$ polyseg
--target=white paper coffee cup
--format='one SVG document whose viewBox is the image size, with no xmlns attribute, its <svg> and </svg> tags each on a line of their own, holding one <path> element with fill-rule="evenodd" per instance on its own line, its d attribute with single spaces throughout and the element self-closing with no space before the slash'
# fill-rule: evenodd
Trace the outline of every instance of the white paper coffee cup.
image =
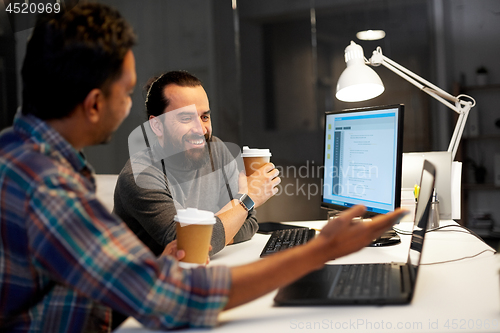
<svg viewBox="0 0 500 333">
<path fill-rule="evenodd" d="M 246 174 L 248 177 L 265 164 L 270 162 L 271 153 L 269 149 L 265 149 L 249 148 L 248 146 L 244 146 L 242 152 L 242 156 L 244 161 Z"/>
<path fill-rule="evenodd" d="M 177 240 L 177 249 L 185 251 L 185 257 L 180 261 L 179 265 L 184 268 L 192 268 L 206 263 L 208 256 L 213 227 L 216 221 L 215 217 L 213 212 L 201 210 L 195 208 L 179 209 L 173 220 L 176 222 Z"/>
</svg>

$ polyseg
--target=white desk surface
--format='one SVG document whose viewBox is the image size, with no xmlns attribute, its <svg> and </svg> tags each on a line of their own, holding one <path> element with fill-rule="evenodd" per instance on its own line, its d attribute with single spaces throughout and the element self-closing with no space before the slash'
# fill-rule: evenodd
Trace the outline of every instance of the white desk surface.
<svg viewBox="0 0 500 333">
<path fill-rule="evenodd" d="M 474 258 L 453 262 L 434 265 L 424 265 L 430 263 L 451 260 L 474 255 L 490 247 L 473 236 L 462 232 L 437 231 L 427 233 L 423 249 L 422 264 L 419 269 L 414 297 L 409 305 L 363 306 L 336 306 L 278 307 L 273 305 L 275 291 L 242 306 L 221 313 L 218 326 L 213 331 L 220 332 L 271 332 L 275 333 L 304 331 L 347 332 L 500 332 L 500 255 L 495 255 L 491 252 L 486 252 Z M 234 266 L 252 262 L 257 260 L 269 236 L 257 234 L 249 241 L 227 247 L 213 257 L 210 265 L 225 265 Z M 394 246 L 378 248 L 365 248 L 354 254 L 329 262 L 334 264 L 381 262 L 406 262 L 410 236 L 401 235 L 402 243 Z M 116 332 L 122 333 L 135 332 L 152 332 L 130 317 Z M 310 222 L 294 222 L 290 224 L 304 225 L 316 228 L 321 227 L 326 221 L 312 221 Z M 403 222 L 397 228 L 409 230 L 411 223 Z M 454 221 L 442 221 L 441 225 L 454 224 Z M 207 332 L 207 330 L 190 330 L 194 332 Z M 458 231 L 463 229 L 453 228 Z"/>
</svg>

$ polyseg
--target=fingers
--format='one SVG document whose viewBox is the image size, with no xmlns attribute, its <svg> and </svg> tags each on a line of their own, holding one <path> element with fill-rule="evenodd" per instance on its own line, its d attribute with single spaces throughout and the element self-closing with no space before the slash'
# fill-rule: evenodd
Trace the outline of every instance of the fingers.
<svg viewBox="0 0 500 333">
<path fill-rule="evenodd" d="M 264 203 L 270 198 L 276 194 L 280 190 L 276 187 L 281 183 L 281 179 L 279 176 L 279 170 L 275 168 L 274 164 L 270 163 L 267 163 L 258 170 L 248 177 L 248 193 L 249 195 L 255 203 L 255 207 L 258 207 Z"/>
<path fill-rule="evenodd" d="M 393 225 L 401 220 L 408 212 L 404 210 L 398 209 L 393 212 L 388 213 L 383 215 L 379 215 L 375 217 L 371 220 L 366 222 L 358 223 L 354 223 L 361 228 L 357 231 L 366 235 L 368 240 L 372 240 L 377 238 L 381 236 L 384 232 L 390 229 Z"/>
<path fill-rule="evenodd" d="M 183 250 L 177 250 L 176 252 L 176 256 L 175 256 L 178 261 L 182 260 L 185 256 L 185 251 Z"/>
<path fill-rule="evenodd" d="M 331 221 L 323 228 L 320 234 L 316 239 L 326 244 L 324 252 L 325 256 L 330 260 L 345 255 L 355 252 L 362 248 L 381 235 L 408 212 L 400 209 L 384 215 L 379 215 L 371 220 L 364 222 L 352 222 L 353 218 L 364 214 L 366 210 L 364 206 L 356 206 L 347 210 Z"/>
<path fill-rule="evenodd" d="M 361 216 L 366 212 L 366 207 L 361 205 L 357 205 L 341 213 L 338 217 L 339 218 L 341 218 L 343 220 L 351 221 L 353 218 Z"/>
<path fill-rule="evenodd" d="M 274 170 L 278 171 L 278 175 L 279 173 L 280 172 L 276 169 L 275 170 L 275 165 L 272 163 L 268 163 L 264 164 L 261 168 L 262 169 L 264 173 L 268 173 L 273 170 Z"/>
<path fill-rule="evenodd" d="M 281 178 L 277 176 L 276 176 L 271 180 L 272 192 L 273 190 L 272 195 L 275 195 L 279 190 L 277 186 L 281 183 Z M 279 175 L 279 171 L 278 170 L 277 175 Z"/>
<path fill-rule="evenodd" d="M 344 211 L 338 215 L 333 218 L 330 218 L 329 223 L 352 223 L 354 218 L 358 218 L 363 215 L 366 211 L 366 207 L 365 207 L 361 205 L 356 205 L 349 209 Z"/>
<path fill-rule="evenodd" d="M 409 213 L 409 212 L 410 211 L 399 208 L 394 211 L 383 215 L 379 215 L 373 218 L 372 221 L 368 222 L 367 223 L 373 226 L 374 229 L 383 231 L 388 229 L 400 221 L 403 217 Z"/>
<path fill-rule="evenodd" d="M 335 218 L 329 221 L 327 225 L 322 228 L 321 234 L 328 238 L 337 237 L 342 234 L 344 230 L 352 227 L 352 220 L 354 217 L 361 216 L 366 210 L 365 206 L 357 205 L 343 212 Z"/>
<path fill-rule="evenodd" d="M 276 169 L 274 164 L 272 163 L 267 163 L 262 167 L 265 174 L 271 184 L 273 192 L 273 195 L 277 193 L 278 191 L 279 190 L 275 187 L 281 183 L 281 179 L 279 176 L 280 173 L 278 169 Z"/>
<path fill-rule="evenodd" d="M 379 215 L 373 218 L 372 221 L 368 222 L 369 223 L 381 225 L 387 225 L 391 226 L 391 225 L 396 223 L 409 213 L 409 212 L 410 211 L 399 208 L 394 211 L 383 215 Z"/>
<path fill-rule="evenodd" d="M 177 250 L 177 240 L 173 240 L 173 241 L 166 245 L 166 246 L 162 254 L 163 255 L 171 255 L 173 256 Z"/>
<path fill-rule="evenodd" d="M 167 245 L 164 250 L 162 254 L 163 255 L 168 255 L 173 256 L 178 260 L 180 260 L 184 258 L 185 256 L 185 251 L 183 250 L 178 250 L 177 245 L 177 240 L 174 240 L 168 244 Z"/>
</svg>

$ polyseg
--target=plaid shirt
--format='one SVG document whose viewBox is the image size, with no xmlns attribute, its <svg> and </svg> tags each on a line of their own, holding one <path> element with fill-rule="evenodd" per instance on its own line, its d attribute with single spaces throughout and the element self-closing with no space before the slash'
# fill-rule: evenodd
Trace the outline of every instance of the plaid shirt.
<svg viewBox="0 0 500 333">
<path fill-rule="evenodd" d="M 82 156 L 50 126 L 34 116 L 20 116 L 15 119 L 14 126 L 0 135 L 0 331 L 47 332 L 109 332 L 111 322 L 110 307 L 136 318 L 148 327 L 167 329 L 177 327 L 210 327 L 216 324 L 218 314 L 227 302 L 230 284 L 229 268 L 219 267 L 182 270 L 172 257 L 155 257 L 122 222 L 108 212 L 95 196 L 95 183 L 91 168 Z"/>
</svg>

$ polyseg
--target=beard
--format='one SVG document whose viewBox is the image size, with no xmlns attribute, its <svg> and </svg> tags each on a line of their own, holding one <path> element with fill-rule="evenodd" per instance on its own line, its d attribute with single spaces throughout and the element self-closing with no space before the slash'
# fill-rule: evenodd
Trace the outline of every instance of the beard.
<svg viewBox="0 0 500 333">
<path fill-rule="evenodd" d="M 163 147 L 169 163 L 170 164 L 185 170 L 194 170 L 199 169 L 207 164 L 209 160 L 209 141 L 211 140 L 211 136 L 207 133 L 205 136 L 201 136 L 189 134 L 184 135 L 179 143 L 174 144 L 175 141 L 168 135 L 164 135 Z M 205 141 L 203 147 L 187 149 L 184 145 L 185 142 L 195 140 L 201 140 Z"/>
</svg>

